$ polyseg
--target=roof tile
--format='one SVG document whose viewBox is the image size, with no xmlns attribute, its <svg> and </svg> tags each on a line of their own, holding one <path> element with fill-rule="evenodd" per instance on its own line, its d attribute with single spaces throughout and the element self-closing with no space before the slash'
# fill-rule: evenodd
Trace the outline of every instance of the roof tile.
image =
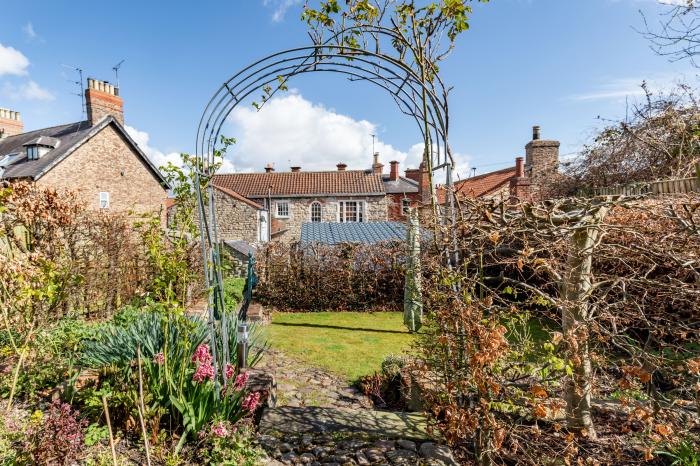
<svg viewBox="0 0 700 466">
<path fill-rule="evenodd" d="M 372 195 L 380 195 L 385 193 L 381 175 L 374 174 L 359 170 L 346 171 L 294 172 L 264 173 L 236 173 L 215 175 L 212 181 L 214 185 L 234 191 L 247 198 L 262 198 L 270 195 L 276 197 L 284 196 L 315 195 L 338 195 L 342 194 L 353 195 L 365 194 Z"/>
</svg>

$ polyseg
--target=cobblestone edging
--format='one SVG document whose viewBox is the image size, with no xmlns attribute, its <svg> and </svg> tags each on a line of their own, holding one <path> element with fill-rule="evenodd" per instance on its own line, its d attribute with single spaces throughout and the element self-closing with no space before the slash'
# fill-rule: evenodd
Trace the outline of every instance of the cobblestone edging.
<svg viewBox="0 0 700 466">
<path fill-rule="evenodd" d="M 270 466 L 287 465 L 337 466 L 356 465 L 362 466 L 377 465 L 399 465 L 454 466 L 458 465 L 448 447 L 431 442 L 418 442 L 402 439 L 395 440 L 375 439 L 356 435 L 347 436 L 335 433 L 320 433 L 322 434 L 280 435 L 260 435 L 258 441 L 270 457 L 266 464 Z"/>
</svg>

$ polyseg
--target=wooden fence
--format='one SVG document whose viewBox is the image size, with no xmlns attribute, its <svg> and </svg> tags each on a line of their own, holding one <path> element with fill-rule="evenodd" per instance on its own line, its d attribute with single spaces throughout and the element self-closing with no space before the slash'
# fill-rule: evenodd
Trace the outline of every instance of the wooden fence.
<svg viewBox="0 0 700 466">
<path fill-rule="evenodd" d="M 628 195 L 659 194 L 679 194 L 700 191 L 700 181 L 694 177 L 693 178 L 675 179 L 652 182 L 636 183 L 628 185 L 597 188 L 592 190 L 592 195 Z"/>
<path fill-rule="evenodd" d="M 582 190 L 578 195 L 586 196 L 624 195 L 629 196 L 652 194 L 681 194 L 693 192 L 700 192 L 700 162 L 696 167 L 696 176 L 688 178 L 663 180 L 651 182 L 639 182 L 626 185 L 622 185 Z"/>
</svg>

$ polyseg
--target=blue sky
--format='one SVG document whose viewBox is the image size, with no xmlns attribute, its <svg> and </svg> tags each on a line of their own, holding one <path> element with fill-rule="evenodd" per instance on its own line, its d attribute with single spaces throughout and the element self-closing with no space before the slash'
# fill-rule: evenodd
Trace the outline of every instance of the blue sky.
<svg viewBox="0 0 700 466">
<path fill-rule="evenodd" d="M 125 120 L 133 136 L 157 163 L 176 158 L 176 152 L 193 150 L 197 124 L 204 106 L 221 82 L 253 60 L 286 47 L 309 44 L 300 16 L 301 0 L 155 1 L 124 1 L 116 2 L 4 0 L 0 22 L 0 106 L 21 111 L 27 130 L 81 119 L 80 99 L 74 94 L 76 73 L 64 65 L 81 66 L 86 76 L 113 81 L 112 66 L 124 59 L 120 74 L 121 93 L 125 102 Z M 534 123 L 542 126 L 543 137 L 561 140 L 561 154 L 575 153 L 600 124 L 596 117 L 616 118 L 625 115 L 625 100 L 638 98 L 642 79 L 661 89 L 680 79 L 695 79 L 695 71 L 686 62 L 672 63 L 654 54 L 634 28 L 642 28 L 641 10 L 653 17 L 662 7 L 654 0 L 493 0 L 488 4 L 475 6 L 470 29 L 460 37 L 455 51 L 442 67 L 444 80 L 454 88 L 450 97 L 451 143 L 463 173 L 473 165 L 479 173 L 512 165 L 514 157 L 522 154 Z M 232 114 L 226 133 L 239 139 L 225 169 L 259 170 L 269 161 L 282 170 L 298 164 L 307 169 L 331 169 L 341 160 L 358 169 L 371 164 L 371 133 L 377 133 L 383 160 L 398 159 L 405 165 L 417 165 L 420 149 L 414 124 L 396 110 L 392 101 L 375 88 L 326 76 L 308 76 L 289 83 L 292 90 L 258 114 L 248 105 Z"/>
</svg>

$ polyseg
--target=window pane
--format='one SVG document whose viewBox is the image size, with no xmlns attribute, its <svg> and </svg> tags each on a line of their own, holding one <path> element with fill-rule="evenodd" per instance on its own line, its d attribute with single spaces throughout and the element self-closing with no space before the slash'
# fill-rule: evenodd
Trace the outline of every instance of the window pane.
<svg viewBox="0 0 700 466">
<path fill-rule="evenodd" d="M 318 202 L 313 202 L 311 205 L 311 221 L 316 223 L 321 222 L 321 204 Z"/>
<path fill-rule="evenodd" d="M 287 202 L 278 202 L 277 205 L 277 216 L 280 217 L 288 217 L 289 215 L 289 203 Z"/>
</svg>

